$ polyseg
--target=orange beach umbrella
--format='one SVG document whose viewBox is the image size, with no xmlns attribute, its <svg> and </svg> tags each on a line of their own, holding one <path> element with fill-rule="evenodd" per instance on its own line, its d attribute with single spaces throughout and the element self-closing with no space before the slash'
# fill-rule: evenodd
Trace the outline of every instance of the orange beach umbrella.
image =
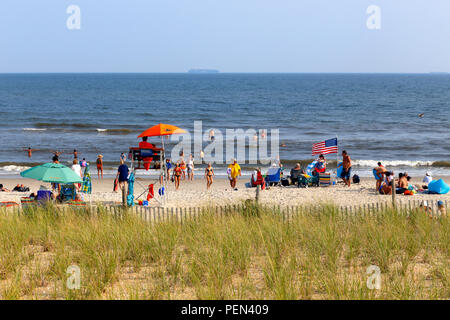
<svg viewBox="0 0 450 320">
<path fill-rule="evenodd" d="M 163 136 L 175 134 L 181 134 L 186 133 L 188 132 L 176 126 L 165 124 L 160 123 L 160 124 L 154 126 L 146 130 L 139 135 L 138 138 L 144 137 L 159 136 Z"/>
</svg>

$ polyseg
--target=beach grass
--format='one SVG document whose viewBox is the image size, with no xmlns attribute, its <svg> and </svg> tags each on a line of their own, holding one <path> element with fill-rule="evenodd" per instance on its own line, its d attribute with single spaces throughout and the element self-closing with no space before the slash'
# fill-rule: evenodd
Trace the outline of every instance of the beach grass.
<svg viewBox="0 0 450 320">
<path fill-rule="evenodd" d="M 397 210 L 387 208 L 374 215 L 355 214 L 350 217 L 339 215 L 333 206 L 307 207 L 286 220 L 275 208 L 270 209 L 248 204 L 224 215 L 218 215 L 215 210 L 206 208 L 197 219 L 149 223 L 129 212 L 121 211 L 114 215 L 100 207 L 94 213 L 87 210 L 61 210 L 51 206 L 25 210 L 22 214 L 0 213 L 0 299 L 449 299 L 449 218 L 432 219 L 418 210 L 400 214 Z M 80 289 L 69 289 L 67 268 L 74 265 L 80 268 Z M 381 284 L 379 289 L 370 289 L 367 284 L 371 274 L 366 273 L 369 266 L 377 266 L 380 271 Z"/>
</svg>

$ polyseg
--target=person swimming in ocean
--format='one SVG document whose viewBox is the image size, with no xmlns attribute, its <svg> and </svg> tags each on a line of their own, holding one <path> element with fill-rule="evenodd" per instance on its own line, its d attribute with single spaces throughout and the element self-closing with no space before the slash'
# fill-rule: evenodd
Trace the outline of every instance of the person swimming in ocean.
<svg viewBox="0 0 450 320">
<path fill-rule="evenodd" d="M 26 148 L 23 149 L 27 152 L 28 157 L 30 158 L 32 157 L 32 153 L 33 151 L 37 151 L 39 149 L 33 149 L 30 147 Z"/>
</svg>

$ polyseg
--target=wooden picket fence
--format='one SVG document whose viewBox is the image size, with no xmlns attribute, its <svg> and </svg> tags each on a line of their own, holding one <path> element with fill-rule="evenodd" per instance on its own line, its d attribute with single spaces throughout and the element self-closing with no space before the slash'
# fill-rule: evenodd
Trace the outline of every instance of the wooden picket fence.
<svg viewBox="0 0 450 320">
<path fill-rule="evenodd" d="M 254 201 L 247 206 L 245 203 L 239 204 L 211 207 L 185 207 L 181 208 L 167 207 L 150 207 L 136 206 L 125 209 L 127 213 L 136 215 L 146 221 L 151 223 L 169 221 L 177 221 L 181 223 L 190 220 L 197 220 L 202 214 L 214 214 L 221 217 L 236 213 L 244 213 L 249 210 L 255 209 Z M 333 210 L 334 213 L 343 217 L 371 216 L 376 214 L 393 208 L 392 201 L 385 201 L 367 204 L 363 204 L 351 206 L 333 206 L 318 204 L 308 204 L 292 206 L 274 205 L 267 205 L 261 204 L 258 208 L 275 214 L 280 216 L 287 221 L 296 215 L 300 214 L 305 215 L 319 215 L 323 212 Z M 54 208 L 63 214 L 72 210 L 87 210 L 94 214 L 101 211 L 107 213 L 117 216 L 124 214 L 124 209 L 121 205 L 105 206 L 88 205 L 87 207 L 75 207 L 61 206 Z M 407 215 L 412 211 L 420 208 L 425 211 L 422 200 L 396 200 L 396 208 L 400 214 Z M 440 212 L 437 204 L 437 200 L 428 200 L 427 213 L 431 216 L 439 216 Z M 2 209 L 7 214 L 22 214 L 26 213 L 27 207 L 16 207 Z M 445 208 L 448 208 L 448 201 L 444 201 Z"/>
</svg>

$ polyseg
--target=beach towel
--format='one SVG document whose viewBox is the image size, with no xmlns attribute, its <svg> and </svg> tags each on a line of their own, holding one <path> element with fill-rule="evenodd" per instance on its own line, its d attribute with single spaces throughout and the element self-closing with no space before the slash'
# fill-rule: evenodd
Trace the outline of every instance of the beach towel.
<svg viewBox="0 0 450 320">
<path fill-rule="evenodd" d="M 89 165 L 87 165 L 84 172 L 83 181 L 82 186 L 80 192 L 88 194 L 91 194 L 92 192 L 92 187 L 91 178 L 90 174 Z"/>
<path fill-rule="evenodd" d="M 133 206 L 134 204 L 134 185 L 135 179 L 134 172 L 131 172 L 128 181 L 128 186 L 127 205 L 129 206 Z"/>
</svg>

